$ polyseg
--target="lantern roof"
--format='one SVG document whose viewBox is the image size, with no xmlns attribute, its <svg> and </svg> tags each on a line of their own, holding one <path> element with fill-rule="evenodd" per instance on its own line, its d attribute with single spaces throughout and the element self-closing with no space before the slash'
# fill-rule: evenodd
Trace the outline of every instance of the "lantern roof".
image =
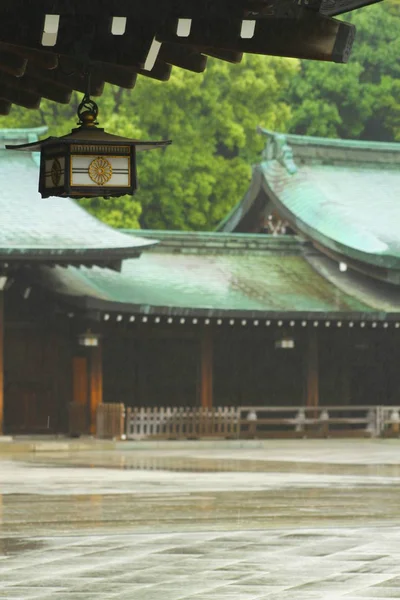
<svg viewBox="0 0 400 600">
<path fill-rule="evenodd" d="M 67 145 L 72 143 L 87 144 L 101 144 L 124 145 L 135 146 L 137 151 L 142 151 L 155 149 L 164 147 L 171 144 L 171 140 L 151 141 L 144 141 L 111 134 L 98 127 L 93 125 L 80 127 L 73 129 L 71 133 L 58 137 L 51 136 L 43 140 L 16 145 L 6 145 L 7 149 L 35 152 L 39 152 L 44 148 L 57 144 L 63 144 Z"/>
</svg>

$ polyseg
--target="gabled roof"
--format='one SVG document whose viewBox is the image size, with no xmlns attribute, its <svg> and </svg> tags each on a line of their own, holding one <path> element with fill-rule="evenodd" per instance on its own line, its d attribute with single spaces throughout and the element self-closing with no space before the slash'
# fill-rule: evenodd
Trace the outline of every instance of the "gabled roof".
<svg viewBox="0 0 400 600">
<path fill-rule="evenodd" d="M 400 285 L 400 237 L 398 227 L 400 219 L 400 144 L 317 138 L 282 134 L 261 130 L 268 139 L 262 162 L 254 168 L 253 181 L 246 196 L 232 212 L 230 218 L 220 226 L 226 231 L 236 230 L 239 224 L 257 204 L 261 209 L 272 202 L 294 230 L 303 235 L 324 253 L 338 261 L 344 261 L 351 267 L 370 276 Z"/>
<path fill-rule="evenodd" d="M 169 79 L 172 65 L 199 73 L 205 70 L 208 56 L 235 63 L 240 62 L 243 53 L 250 53 L 342 62 L 346 62 L 350 54 L 355 34 L 354 26 L 331 17 L 381 0 L 147 0 L 147 2 L 112 0 L 105 2 L 97 0 L 43 0 L 36 2 L 15 0 L 2 3 L 0 10 L 0 114 L 8 114 L 12 104 L 38 109 L 42 97 L 61 103 L 68 104 L 73 90 L 85 91 L 84 76 L 88 62 L 91 66 L 91 95 L 101 95 L 105 81 L 126 88 L 134 88 L 138 74 L 165 81 Z"/>
<path fill-rule="evenodd" d="M 294 236 L 270 236 L 214 233 L 142 232 L 144 238 L 157 235 L 160 243 L 142 254 L 139 261 L 124 261 L 121 274 L 95 268 L 41 269 L 40 277 L 37 281 L 64 300 L 66 304 L 90 311 L 111 312 L 130 315 L 155 315 L 164 316 L 262 319 L 267 318 L 301 318 L 386 319 L 391 312 L 398 317 L 400 310 L 400 292 L 389 299 L 384 293 L 379 295 L 371 288 L 361 286 L 350 278 L 337 284 L 332 274 L 327 274 L 330 265 L 319 263 L 320 254 L 311 245 Z"/>
<path fill-rule="evenodd" d="M 105 225 L 81 208 L 72 199 L 54 198 L 42 199 L 37 191 L 39 173 L 38 158 L 35 154 L 4 150 L 4 144 L 11 142 L 32 142 L 38 139 L 38 135 L 46 132 L 44 128 L 28 130 L 0 130 L 0 265 L 15 263 L 30 264 L 37 263 L 69 265 L 90 265 L 108 266 L 115 269 L 120 268 L 121 260 L 139 256 L 143 248 L 155 242 L 126 235 Z"/>
</svg>

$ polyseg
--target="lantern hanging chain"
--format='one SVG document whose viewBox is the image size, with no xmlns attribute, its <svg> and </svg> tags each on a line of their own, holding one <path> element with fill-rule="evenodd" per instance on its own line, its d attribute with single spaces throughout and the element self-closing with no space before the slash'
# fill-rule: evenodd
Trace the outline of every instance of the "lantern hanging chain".
<svg viewBox="0 0 400 600">
<path fill-rule="evenodd" d="M 77 115 L 79 119 L 78 123 L 81 127 L 85 127 L 97 125 L 98 107 L 96 103 L 90 98 L 90 90 L 91 74 L 89 68 L 87 68 L 84 73 L 85 79 L 85 90 L 83 98 L 77 109 Z"/>
</svg>

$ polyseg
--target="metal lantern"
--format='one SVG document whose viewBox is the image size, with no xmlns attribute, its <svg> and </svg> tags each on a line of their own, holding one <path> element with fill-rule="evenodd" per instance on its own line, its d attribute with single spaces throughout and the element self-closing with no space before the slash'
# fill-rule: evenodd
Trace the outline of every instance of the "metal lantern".
<svg viewBox="0 0 400 600">
<path fill-rule="evenodd" d="M 43 199 L 52 196 L 79 198 L 84 197 L 115 197 L 134 194 L 137 188 L 136 165 L 136 152 L 165 147 L 172 141 L 141 141 L 110 134 L 97 126 L 98 106 L 86 93 L 78 109 L 79 127 L 72 130 L 70 134 L 60 137 L 50 137 L 42 141 L 19 145 L 6 145 L 7 149 L 35 152 L 40 151 L 41 156 L 39 182 L 39 191 Z"/>
<path fill-rule="evenodd" d="M 94 333 L 89 330 L 84 333 L 78 335 L 78 342 L 80 346 L 89 347 L 95 347 L 99 346 L 100 335 L 96 333 Z"/>
</svg>

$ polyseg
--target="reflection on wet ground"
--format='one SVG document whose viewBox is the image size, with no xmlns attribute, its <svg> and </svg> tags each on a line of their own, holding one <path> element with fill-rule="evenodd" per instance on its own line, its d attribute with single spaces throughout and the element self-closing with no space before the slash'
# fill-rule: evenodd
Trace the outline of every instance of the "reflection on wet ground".
<svg viewBox="0 0 400 600">
<path fill-rule="evenodd" d="M 400 444 L 370 446 L 346 442 L 342 446 L 324 440 L 315 445 L 274 445 L 264 450 L 223 450 L 169 452 L 162 449 L 149 452 L 120 451 L 91 453 L 26 455 L 0 458 L 0 598 L 41 598 L 89 599 L 121 598 L 140 600 L 206 600 L 241 599 L 299 600 L 315 598 L 329 600 L 343 596 L 347 599 L 400 597 Z M 354 456 L 354 466 L 349 459 L 349 453 Z"/>
<path fill-rule="evenodd" d="M 400 477 L 400 464 L 376 464 L 356 465 L 285 461 L 267 460 L 246 460 L 234 459 L 202 458 L 171 456 L 139 456 L 121 452 L 117 454 L 97 452 L 87 456 L 66 456 L 54 455 L 41 460 L 42 464 L 70 468 L 72 459 L 75 468 L 88 468 L 101 467 L 113 469 L 142 470 L 158 470 L 176 472 L 265 472 L 298 473 L 344 475 L 369 475 L 389 477 Z M 38 459 L 36 456 L 33 462 L 38 463 Z"/>
</svg>

